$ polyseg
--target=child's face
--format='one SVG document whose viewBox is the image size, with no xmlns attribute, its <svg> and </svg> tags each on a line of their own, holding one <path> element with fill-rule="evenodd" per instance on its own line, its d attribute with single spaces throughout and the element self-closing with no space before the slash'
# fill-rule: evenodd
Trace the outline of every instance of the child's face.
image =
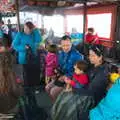
<svg viewBox="0 0 120 120">
<path fill-rule="evenodd" d="M 93 34 L 93 32 L 92 31 L 88 31 L 89 34 Z"/>
<path fill-rule="evenodd" d="M 78 68 L 76 64 L 74 67 L 74 71 L 76 74 L 80 74 L 84 72 Z"/>
</svg>

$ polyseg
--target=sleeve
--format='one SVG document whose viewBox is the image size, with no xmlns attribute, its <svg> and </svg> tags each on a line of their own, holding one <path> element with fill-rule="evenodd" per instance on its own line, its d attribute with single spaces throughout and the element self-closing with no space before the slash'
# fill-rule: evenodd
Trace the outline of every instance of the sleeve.
<svg viewBox="0 0 120 120">
<path fill-rule="evenodd" d="M 83 75 L 78 79 L 75 80 L 77 81 L 71 80 L 70 85 L 75 88 L 78 88 L 78 86 L 81 87 L 79 86 L 83 87 L 88 84 L 88 79 L 87 75 Z"/>
<path fill-rule="evenodd" d="M 84 60 L 84 55 L 83 55 L 76 50 L 76 54 L 75 52 L 73 56 L 74 61 L 73 59 L 74 63 L 74 65 L 77 61 L 82 60 Z"/>
<path fill-rule="evenodd" d="M 15 38 L 12 43 L 12 48 L 16 50 L 18 52 L 20 52 L 25 51 L 25 47 L 22 43 L 21 45 L 21 33 L 17 33 L 16 37 Z"/>
<path fill-rule="evenodd" d="M 86 75 L 84 75 L 79 78 L 82 78 L 77 81 L 82 85 L 87 85 L 89 81 L 88 78 L 88 76 Z"/>
<path fill-rule="evenodd" d="M 70 83 L 71 86 L 73 87 L 77 86 L 76 85 L 75 81 L 71 80 Z"/>
<path fill-rule="evenodd" d="M 55 67 L 58 67 L 58 56 L 56 54 L 55 58 L 54 62 L 55 60 Z"/>
<path fill-rule="evenodd" d="M 50 55 L 46 57 L 46 60 L 47 66 L 52 66 L 56 67 L 57 65 L 56 66 L 57 63 L 56 56 Z"/>
<path fill-rule="evenodd" d="M 89 90 L 91 90 L 96 93 L 98 93 L 104 91 L 106 89 L 108 80 L 107 79 L 107 75 L 102 72 L 100 72 L 96 74 L 93 80 L 91 80 L 91 83 L 89 85 Z"/>
<path fill-rule="evenodd" d="M 79 83 L 74 82 L 76 81 L 71 80 L 70 83 L 70 85 L 74 88 L 81 88 L 85 86 Z"/>
<path fill-rule="evenodd" d="M 35 43 L 35 48 L 38 48 L 39 44 L 42 42 L 42 39 L 40 31 L 37 29 L 36 29 L 33 31 Z"/>
<path fill-rule="evenodd" d="M 63 54 L 62 51 L 59 51 L 58 54 L 58 65 L 61 69 L 62 63 L 63 62 L 62 59 Z"/>
</svg>

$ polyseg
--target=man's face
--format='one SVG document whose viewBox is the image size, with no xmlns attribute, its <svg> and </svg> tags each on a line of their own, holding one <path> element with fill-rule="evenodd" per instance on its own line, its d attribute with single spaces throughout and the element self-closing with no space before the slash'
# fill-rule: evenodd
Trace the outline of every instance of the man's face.
<svg viewBox="0 0 120 120">
<path fill-rule="evenodd" d="M 71 49 L 72 44 L 70 40 L 71 39 L 65 39 L 67 40 L 62 40 L 61 42 L 61 46 L 64 52 L 66 52 L 66 53 L 70 51 Z"/>
</svg>

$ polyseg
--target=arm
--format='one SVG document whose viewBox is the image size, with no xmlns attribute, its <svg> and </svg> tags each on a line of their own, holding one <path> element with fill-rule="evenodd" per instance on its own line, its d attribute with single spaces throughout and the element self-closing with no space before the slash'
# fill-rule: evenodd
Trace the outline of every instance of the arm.
<svg viewBox="0 0 120 120">
<path fill-rule="evenodd" d="M 74 88 L 80 88 L 81 86 L 81 89 L 84 85 L 77 83 L 73 80 L 69 79 L 71 78 L 65 77 L 64 82 L 65 80 L 65 83 L 69 84 Z"/>
<path fill-rule="evenodd" d="M 57 67 L 57 63 L 58 65 L 56 55 L 48 55 L 47 54 L 46 59 L 47 66 L 52 66 Z"/>
<path fill-rule="evenodd" d="M 101 90 L 101 92 L 105 90 L 107 86 L 107 82 L 108 83 L 106 72 L 105 74 L 102 70 L 101 72 L 97 73 L 93 79 L 93 81 L 92 79 L 90 84 L 89 85 L 89 89 L 88 87 L 89 90 L 94 92 L 95 93 L 99 93 Z"/>
<path fill-rule="evenodd" d="M 74 68 L 73 67 L 77 61 L 82 60 L 84 60 L 84 56 L 81 54 L 76 50 L 72 53 L 72 56 L 70 57 L 66 66 L 68 66 L 66 68 L 67 74 L 66 74 L 68 77 L 73 76 Z"/>
<path fill-rule="evenodd" d="M 39 44 L 41 43 L 42 39 L 40 31 L 36 28 L 33 30 L 33 32 L 35 43 L 35 48 L 38 48 Z"/>
<path fill-rule="evenodd" d="M 81 84 L 76 82 L 73 80 L 72 81 L 71 79 L 70 84 L 73 88 L 82 88 L 86 85 L 85 84 Z"/>
<path fill-rule="evenodd" d="M 75 50 L 72 57 L 73 57 L 73 59 L 74 65 L 77 61 L 81 60 L 84 60 L 84 55 L 83 55 L 76 50 Z"/>
<path fill-rule="evenodd" d="M 21 36 L 22 38 L 21 33 L 18 33 L 12 43 L 12 48 L 16 50 L 18 52 L 26 51 L 25 50 L 25 46 L 21 44 Z"/>
</svg>

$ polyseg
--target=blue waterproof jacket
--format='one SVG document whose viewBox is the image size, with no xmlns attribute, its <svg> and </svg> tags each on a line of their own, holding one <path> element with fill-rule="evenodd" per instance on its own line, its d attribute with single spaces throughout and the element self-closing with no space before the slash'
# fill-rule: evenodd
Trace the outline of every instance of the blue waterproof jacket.
<svg viewBox="0 0 120 120">
<path fill-rule="evenodd" d="M 89 116 L 90 116 L 90 120 L 120 120 L 120 77 L 116 82 L 109 90 L 105 98 L 103 98 L 99 104 L 93 109 L 91 110 Z"/>
<path fill-rule="evenodd" d="M 58 55 L 58 63 L 60 68 L 64 73 L 66 75 L 71 77 L 74 71 L 74 64 L 79 60 L 83 60 L 84 59 L 83 55 L 79 53 L 76 49 L 72 48 L 71 49 L 68 53 L 63 52 L 65 51 L 60 51 Z"/>
<path fill-rule="evenodd" d="M 25 46 L 28 45 L 30 46 L 34 54 L 38 53 L 37 52 L 37 49 L 39 44 L 41 41 L 41 37 L 40 33 L 38 29 L 34 29 L 32 33 L 30 34 L 26 34 L 22 32 L 17 33 L 16 37 L 15 38 L 12 43 L 12 48 L 16 50 L 18 53 L 18 63 L 21 64 L 26 64 L 27 63 L 26 58 L 26 50 Z"/>
</svg>

